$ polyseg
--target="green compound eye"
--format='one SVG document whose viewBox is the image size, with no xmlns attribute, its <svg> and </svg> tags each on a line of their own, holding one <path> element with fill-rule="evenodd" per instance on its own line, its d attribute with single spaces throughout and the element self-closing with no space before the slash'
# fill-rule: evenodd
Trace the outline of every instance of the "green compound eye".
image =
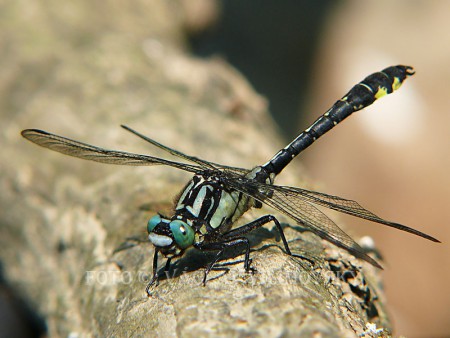
<svg viewBox="0 0 450 338">
<path fill-rule="evenodd" d="M 185 249 L 193 244 L 194 240 L 194 231 L 189 225 L 182 221 L 178 220 L 173 220 L 175 221 L 170 222 L 170 228 L 174 237 L 176 243 L 181 249 Z"/>
<path fill-rule="evenodd" d="M 159 223 L 161 223 L 162 220 L 160 215 L 155 215 L 148 221 L 147 228 L 148 233 L 150 234 Z"/>
</svg>

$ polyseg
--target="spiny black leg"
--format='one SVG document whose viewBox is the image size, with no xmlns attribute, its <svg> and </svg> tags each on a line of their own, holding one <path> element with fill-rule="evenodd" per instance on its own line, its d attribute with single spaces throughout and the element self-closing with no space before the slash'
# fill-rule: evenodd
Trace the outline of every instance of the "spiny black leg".
<svg viewBox="0 0 450 338">
<path fill-rule="evenodd" d="M 169 273 L 171 261 L 172 258 L 167 258 L 166 263 L 164 268 L 164 272 L 167 278 L 169 277 Z"/>
<path fill-rule="evenodd" d="M 165 265 L 164 270 L 164 272 L 166 272 L 170 270 L 171 259 L 173 258 L 168 258 Z"/>
<path fill-rule="evenodd" d="M 231 239 L 235 237 L 239 237 L 254 230 L 255 229 L 264 225 L 272 221 L 274 222 L 278 229 L 285 248 L 286 253 L 291 256 L 300 258 L 308 261 L 311 265 L 315 265 L 314 260 L 302 255 L 296 254 L 292 254 L 289 247 L 282 228 L 281 225 L 274 215 L 267 215 L 261 217 L 253 222 L 246 224 L 236 229 L 234 229 L 224 234 L 222 238 L 226 238 Z M 251 262 L 251 258 L 249 261 Z"/>
<path fill-rule="evenodd" d="M 154 285 L 152 284 L 157 284 L 154 286 L 158 286 L 159 283 L 158 278 L 157 264 L 158 258 L 158 250 L 155 250 L 155 253 L 153 263 L 153 275 L 151 281 L 147 284 L 146 291 L 147 295 L 150 297 L 151 295 L 149 289 Z M 164 270 L 166 274 L 166 276 L 170 268 L 171 258 L 168 258 L 165 265 Z"/>
<path fill-rule="evenodd" d="M 254 230 L 255 229 L 260 227 L 272 221 L 274 222 L 278 229 L 285 248 L 285 250 L 288 255 L 292 255 L 290 250 L 281 225 L 274 215 L 265 215 L 253 221 L 238 228 L 232 230 L 224 234 L 222 238 L 227 239 L 232 239 L 237 237 L 241 237 L 241 236 Z"/>
<path fill-rule="evenodd" d="M 250 255 L 250 243 L 248 239 L 244 237 L 239 238 L 234 238 L 230 240 L 222 242 L 212 242 L 206 243 L 204 242 L 193 246 L 202 251 L 214 251 L 218 250 L 219 251 L 212 262 L 208 264 L 207 268 L 205 270 L 203 281 L 203 285 L 207 284 L 206 283 L 207 276 L 216 263 L 222 256 L 225 250 L 225 249 L 234 247 L 242 244 L 246 244 L 246 250 L 245 254 L 244 267 L 247 272 L 254 271 L 250 266 L 251 262 Z"/>
<path fill-rule="evenodd" d="M 206 284 L 206 282 L 207 276 L 215 264 L 220 258 L 223 255 L 224 249 L 221 249 L 216 255 L 213 261 L 209 263 L 204 272 L 204 276 L 203 278 L 202 285 L 205 286 Z"/>
<path fill-rule="evenodd" d="M 155 252 L 153 260 L 153 269 L 152 274 L 153 274 L 152 278 L 148 284 L 147 283 L 146 289 L 145 289 L 148 296 L 151 297 L 150 291 L 149 290 L 152 285 L 156 283 L 156 287 L 158 284 L 158 274 L 157 270 L 158 254 L 158 250 L 155 249 Z M 167 264 L 166 265 L 167 267 Z"/>
</svg>

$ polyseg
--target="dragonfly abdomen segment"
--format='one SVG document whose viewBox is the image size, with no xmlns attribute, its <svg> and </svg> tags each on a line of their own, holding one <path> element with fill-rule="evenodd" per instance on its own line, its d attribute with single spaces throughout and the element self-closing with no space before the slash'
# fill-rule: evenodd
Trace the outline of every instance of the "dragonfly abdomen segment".
<svg viewBox="0 0 450 338">
<path fill-rule="evenodd" d="M 399 65 L 386 68 L 380 72 L 372 74 L 356 85 L 345 95 L 339 100 L 324 114 L 315 121 L 310 127 L 303 131 L 300 135 L 284 148 L 277 153 L 272 159 L 262 166 L 267 173 L 279 174 L 297 155 L 308 147 L 316 140 L 353 113 L 370 105 L 376 100 L 381 97 L 391 93 L 399 88 L 406 78 L 414 74 L 412 67 Z"/>
</svg>

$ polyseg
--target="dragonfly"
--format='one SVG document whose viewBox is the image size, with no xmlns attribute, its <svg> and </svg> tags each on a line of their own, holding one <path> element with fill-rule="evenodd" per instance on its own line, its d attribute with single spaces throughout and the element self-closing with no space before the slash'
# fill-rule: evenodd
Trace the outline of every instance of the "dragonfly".
<svg viewBox="0 0 450 338">
<path fill-rule="evenodd" d="M 271 222 L 277 227 L 287 255 L 292 255 L 282 227 L 277 218 L 271 214 L 264 215 L 246 224 L 234 227 L 238 219 L 251 208 L 259 208 L 266 205 L 289 217 L 298 224 L 324 239 L 378 268 L 382 268 L 378 262 L 367 254 L 358 244 L 317 207 L 323 207 L 408 232 L 434 242 L 440 242 L 436 238 L 407 226 L 381 218 L 352 200 L 296 187 L 274 185 L 275 177 L 298 155 L 320 137 L 353 113 L 370 105 L 378 99 L 397 90 L 407 77 L 415 73 L 412 67 L 400 65 L 389 67 L 379 72 L 373 73 L 357 84 L 311 125 L 264 164 L 251 169 L 247 169 L 219 164 L 188 155 L 164 145 L 124 125 L 122 128 L 183 161 L 174 161 L 152 156 L 121 151 L 105 149 L 36 129 L 26 129 L 21 132 L 23 137 L 38 145 L 63 154 L 79 158 L 109 164 L 135 166 L 166 165 L 189 172 L 194 175 L 182 190 L 175 204 L 173 215 L 169 217 L 159 213 L 149 219 L 147 226 L 148 238 L 154 247 L 153 266 L 152 277 L 146 288 L 146 293 L 151 296 L 150 287 L 158 285 L 158 255 L 162 254 L 166 259 L 165 271 L 169 270 L 172 259 L 181 257 L 191 247 L 204 251 L 215 252 L 214 258 L 207 265 L 202 278 L 205 286 L 208 274 L 218 261 L 224 256 L 224 252 L 238 247 L 245 248 L 244 257 L 244 267 L 247 272 L 255 271 L 251 265 L 249 238 L 244 235 Z"/>
</svg>

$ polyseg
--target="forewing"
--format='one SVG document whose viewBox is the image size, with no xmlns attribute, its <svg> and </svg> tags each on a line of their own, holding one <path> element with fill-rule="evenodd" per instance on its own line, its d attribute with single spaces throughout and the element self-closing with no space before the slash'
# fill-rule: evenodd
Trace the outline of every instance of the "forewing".
<svg viewBox="0 0 450 338">
<path fill-rule="evenodd" d="M 397 229 L 411 233 L 435 242 L 439 242 L 440 241 L 422 232 L 404 225 L 386 220 L 381 218 L 370 211 L 362 207 L 358 202 L 340 197 L 293 187 L 277 186 L 272 186 L 272 189 L 278 191 L 285 196 L 290 196 L 291 199 L 303 199 L 315 204 L 319 205 L 363 219 L 386 225 Z"/>
<path fill-rule="evenodd" d="M 199 173 L 204 170 L 201 167 L 162 159 L 156 157 L 106 149 L 94 146 L 40 130 L 34 129 L 27 129 L 22 131 L 22 136 L 28 140 L 38 145 L 63 154 L 79 158 L 103 163 L 119 165 L 139 166 L 162 165 L 167 165 L 190 172 Z"/>
<path fill-rule="evenodd" d="M 197 164 L 205 169 L 214 170 L 221 170 L 234 173 L 243 175 L 249 172 L 249 170 L 241 168 L 228 166 L 223 165 L 212 162 L 207 161 L 196 157 L 185 154 L 179 151 L 164 145 L 144 135 L 125 125 L 121 125 L 121 127 L 139 137 L 153 145 L 173 155 L 183 159 Z"/>
</svg>

